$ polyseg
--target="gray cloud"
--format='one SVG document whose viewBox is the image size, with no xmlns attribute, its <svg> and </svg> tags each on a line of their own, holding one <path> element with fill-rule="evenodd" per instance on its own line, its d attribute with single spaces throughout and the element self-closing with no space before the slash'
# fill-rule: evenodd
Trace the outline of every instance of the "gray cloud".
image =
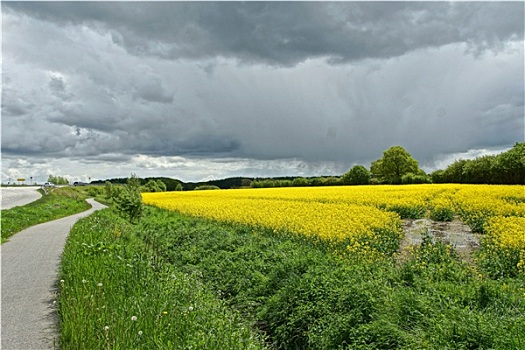
<svg viewBox="0 0 525 350">
<path fill-rule="evenodd" d="M 3 6 L 2 138 L 3 174 L 13 174 L 23 168 L 19 160 L 38 165 L 42 175 L 56 170 L 88 177 L 87 167 L 95 167 L 115 176 L 127 176 L 136 167 L 152 175 L 155 170 L 174 177 L 183 172 L 189 181 L 212 176 L 249 175 L 337 174 L 357 163 L 367 165 L 389 147 L 400 143 L 429 169 L 451 154 L 461 154 L 470 150 L 507 148 L 524 139 L 523 3 L 426 3 L 422 2 L 288 3 L 220 3 L 160 2 L 150 3 L 90 2 L 7 2 Z"/>
<path fill-rule="evenodd" d="M 84 23 L 112 33 L 113 41 L 134 54 L 159 56 L 167 59 L 194 58 L 200 59 L 221 56 L 238 59 L 244 62 L 258 62 L 281 65 L 292 65 L 313 57 L 326 57 L 335 62 L 345 62 L 358 59 L 395 57 L 417 49 L 440 46 L 452 43 L 467 43 L 472 51 L 501 48 L 507 40 L 523 40 L 523 3 L 460 3 L 375 2 L 323 3 L 271 2 L 207 2 L 203 3 L 183 2 L 136 2 L 132 4 L 115 2 L 76 2 L 57 3 L 9 2 L 4 5 L 8 11 L 17 11 L 46 20 L 66 24 Z"/>
</svg>

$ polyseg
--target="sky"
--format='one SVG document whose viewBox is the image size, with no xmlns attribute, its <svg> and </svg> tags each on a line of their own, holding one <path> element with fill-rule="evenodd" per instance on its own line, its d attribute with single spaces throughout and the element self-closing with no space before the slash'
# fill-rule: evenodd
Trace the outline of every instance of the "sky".
<svg viewBox="0 0 525 350">
<path fill-rule="evenodd" d="M 50 174 L 80 181 L 126 177 L 135 174 L 140 177 L 164 176 L 187 181 L 200 181 L 237 176 L 257 177 L 341 175 L 357 164 L 367 167 L 389 147 L 399 145 L 405 148 L 426 172 L 443 169 L 455 160 L 502 152 L 524 140 L 524 2 L 60 2 L 2 2 L 1 182 L 5 183 L 20 177 L 43 183 Z"/>
</svg>

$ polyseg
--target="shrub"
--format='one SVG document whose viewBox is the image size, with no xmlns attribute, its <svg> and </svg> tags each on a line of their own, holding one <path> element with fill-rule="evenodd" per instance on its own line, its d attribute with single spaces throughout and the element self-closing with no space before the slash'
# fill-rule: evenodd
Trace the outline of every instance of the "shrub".
<svg viewBox="0 0 525 350">
<path fill-rule="evenodd" d="M 421 184 L 432 183 L 431 179 L 427 176 L 422 174 L 417 174 L 410 173 L 403 175 L 401 178 L 401 183 L 404 184 Z"/>
<path fill-rule="evenodd" d="M 198 186 L 193 190 L 218 190 L 221 189 L 217 186 L 213 185 L 200 185 L 202 186 Z"/>
<path fill-rule="evenodd" d="M 139 221 L 142 215 L 142 211 L 143 207 L 142 198 L 140 192 L 140 180 L 133 174 L 129 180 L 128 178 L 127 184 L 120 192 L 116 200 L 116 204 L 118 211 L 132 223 Z"/>
</svg>

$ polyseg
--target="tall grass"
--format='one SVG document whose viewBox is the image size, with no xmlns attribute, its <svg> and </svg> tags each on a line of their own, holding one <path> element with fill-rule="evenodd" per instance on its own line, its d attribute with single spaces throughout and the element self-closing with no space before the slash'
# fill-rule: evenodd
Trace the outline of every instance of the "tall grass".
<svg viewBox="0 0 525 350">
<path fill-rule="evenodd" d="M 521 276 L 494 280 L 483 276 L 483 271 L 462 263 L 451 246 L 425 238 L 402 264 L 387 256 L 373 260 L 334 255 L 332 247 L 319 240 L 237 224 L 223 224 L 147 207 L 141 224 L 133 226 L 122 222 L 107 209 L 79 222 L 72 231 L 62 262 L 59 302 L 63 349 L 212 349 L 262 348 L 259 332 L 266 335 L 266 346 L 278 349 L 525 349 L 525 279 Z"/>
<path fill-rule="evenodd" d="M 228 309 L 195 273 L 184 273 L 154 254 L 135 233 L 136 228 L 120 219 L 111 210 L 104 210 L 78 222 L 71 231 L 62 259 L 59 286 L 60 292 L 59 309 L 62 349 L 259 349 L 264 348 L 259 336 L 246 325 L 235 311 Z"/>
</svg>

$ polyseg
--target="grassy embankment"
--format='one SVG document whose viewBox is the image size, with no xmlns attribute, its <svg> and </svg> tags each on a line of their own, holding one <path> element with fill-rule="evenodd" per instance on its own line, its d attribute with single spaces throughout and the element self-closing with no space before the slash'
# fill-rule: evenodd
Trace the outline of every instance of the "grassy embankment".
<svg viewBox="0 0 525 350">
<path fill-rule="evenodd" d="M 280 349 L 525 349 L 525 276 L 492 279 L 483 269 L 465 265 L 450 246 L 426 239 L 400 264 L 391 253 L 380 259 L 338 257 L 333 254 L 334 247 L 319 240 L 237 224 L 220 224 L 209 220 L 192 218 L 178 213 L 148 207 L 140 225 L 130 225 L 108 209 L 80 221 L 73 228 L 64 253 L 61 269 L 59 311 L 63 349 L 252 349 L 266 347 Z"/>
<path fill-rule="evenodd" d="M 81 212 L 90 208 L 90 206 L 85 200 L 88 196 L 74 188 L 57 188 L 49 190 L 47 194 L 40 190 L 43 196 L 37 200 L 29 204 L 1 211 L 1 242 L 3 243 L 8 240 L 11 236 L 31 226 L 57 219 Z"/>
</svg>

